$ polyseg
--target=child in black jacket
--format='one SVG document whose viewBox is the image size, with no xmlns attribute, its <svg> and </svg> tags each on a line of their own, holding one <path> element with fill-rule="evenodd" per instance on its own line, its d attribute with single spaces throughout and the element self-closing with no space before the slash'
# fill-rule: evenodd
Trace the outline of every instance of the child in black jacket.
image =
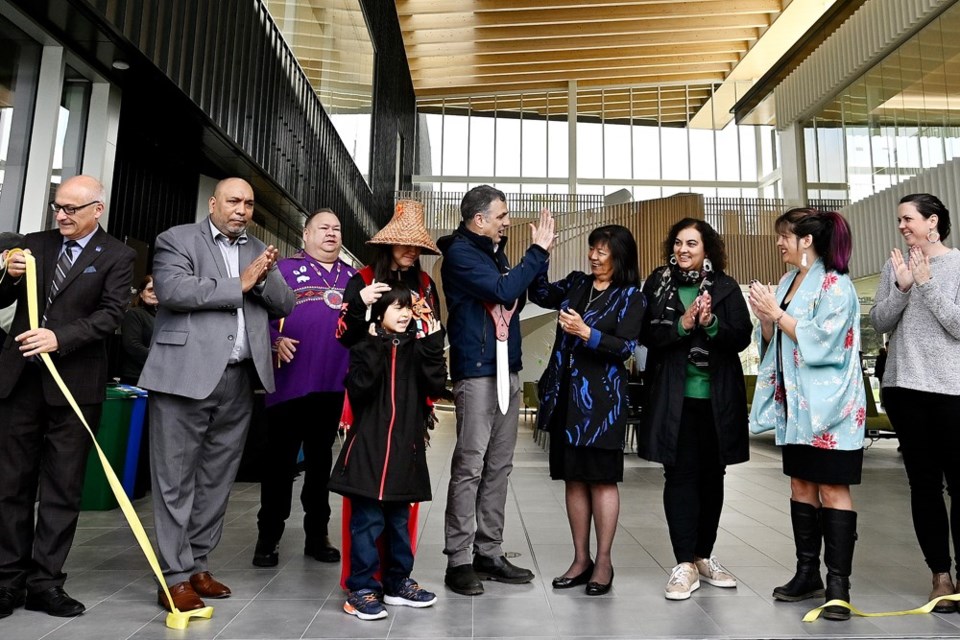
<svg viewBox="0 0 960 640">
<path fill-rule="evenodd" d="M 445 387 L 447 375 L 443 349 L 444 332 L 439 323 L 403 283 L 398 281 L 372 307 L 373 322 L 368 336 L 350 349 L 350 363 L 345 386 L 355 417 L 330 479 L 329 489 L 351 499 L 350 535 L 351 539 L 349 595 L 343 610 L 366 621 L 388 616 L 382 604 L 427 607 L 436 602 L 436 595 L 421 588 L 410 576 L 414 563 L 408 527 L 410 503 L 432 499 L 425 449 L 429 397 L 438 397 Z M 382 584 L 374 577 L 381 564 L 376 541 L 383 532 L 386 550 Z M 415 334 L 406 330 L 417 312 L 426 331 Z"/>
</svg>

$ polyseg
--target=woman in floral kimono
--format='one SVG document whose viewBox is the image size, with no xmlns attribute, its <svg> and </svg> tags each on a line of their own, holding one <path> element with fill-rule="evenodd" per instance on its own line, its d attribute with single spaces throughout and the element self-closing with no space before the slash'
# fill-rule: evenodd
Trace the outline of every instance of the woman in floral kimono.
<svg viewBox="0 0 960 640">
<path fill-rule="evenodd" d="M 827 567 L 826 600 L 849 600 L 849 583 L 856 532 L 857 515 L 853 508 L 849 486 L 860 483 L 865 419 L 865 397 L 860 360 L 860 309 L 857 294 L 847 274 L 851 248 L 850 226 L 839 213 L 793 208 L 776 220 L 777 246 L 785 263 L 794 267 L 782 278 L 775 292 L 768 286 L 755 282 L 751 286 L 749 303 L 760 321 L 758 336 L 761 358 L 756 391 L 750 417 L 751 430 L 756 433 L 775 428 L 777 445 L 782 448 L 783 470 L 791 479 L 791 514 L 797 557 L 797 574 L 786 584 L 775 589 L 773 595 L 777 600 L 796 601 L 823 595 L 825 587 L 820 574 L 821 538 L 824 544 L 824 562 Z M 834 606 L 823 611 L 826 619 L 845 620 L 851 616 L 846 608 Z"/>
</svg>

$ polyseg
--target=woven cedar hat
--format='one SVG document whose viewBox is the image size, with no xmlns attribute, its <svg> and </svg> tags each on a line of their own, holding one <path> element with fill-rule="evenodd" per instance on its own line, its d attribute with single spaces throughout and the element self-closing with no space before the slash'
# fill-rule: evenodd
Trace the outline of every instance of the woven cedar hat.
<svg viewBox="0 0 960 640">
<path fill-rule="evenodd" d="M 420 247 L 425 254 L 440 255 L 439 249 L 425 228 L 423 204 L 415 200 L 399 200 L 396 206 L 393 218 L 378 232 L 369 240 L 367 244 L 407 245 Z"/>
</svg>

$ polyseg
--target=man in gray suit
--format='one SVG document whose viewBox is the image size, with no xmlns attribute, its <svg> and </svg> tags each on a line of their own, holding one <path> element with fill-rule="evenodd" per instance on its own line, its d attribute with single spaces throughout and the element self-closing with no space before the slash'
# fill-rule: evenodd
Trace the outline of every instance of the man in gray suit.
<svg viewBox="0 0 960 640">
<path fill-rule="evenodd" d="M 254 387 L 274 391 L 273 361 L 268 328 L 268 318 L 288 315 L 294 307 L 294 295 L 276 268 L 277 250 L 244 233 L 254 211 L 253 188 L 243 179 L 229 178 L 219 182 L 209 202 L 210 217 L 198 223 L 175 227 L 157 236 L 153 269 L 155 291 L 160 304 L 155 323 L 154 341 L 138 384 L 150 391 L 150 452 L 156 534 L 160 560 L 175 606 L 183 612 L 204 607 L 201 597 L 228 598 L 230 589 L 212 577 L 207 568 L 207 557 L 219 543 L 230 490 L 237 471 L 252 412 Z M 161 607 L 170 608 L 161 589 L 157 598 Z"/>
</svg>

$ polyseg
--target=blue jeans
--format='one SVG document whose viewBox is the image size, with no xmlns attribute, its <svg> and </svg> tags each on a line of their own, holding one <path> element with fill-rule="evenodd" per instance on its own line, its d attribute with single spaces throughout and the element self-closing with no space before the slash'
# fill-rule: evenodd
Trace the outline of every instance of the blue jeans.
<svg viewBox="0 0 960 640">
<path fill-rule="evenodd" d="M 414 562 L 408 527 L 410 505 L 406 502 L 383 502 L 367 498 L 351 497 L 351 517 L 350 521 L 351 551 L 350 555 L 351 571 L 346 583 L 349 590 L 354 591 L 365 589 L 381 590 L 381 584 L 374 576 L 381 567 L 381 557 L 376 540 L 383 534 L 384 552 L 382 574 L 383 585 L 387 592 L 395 592 L 402 581 L 410 576 Z"/>
</svg>

